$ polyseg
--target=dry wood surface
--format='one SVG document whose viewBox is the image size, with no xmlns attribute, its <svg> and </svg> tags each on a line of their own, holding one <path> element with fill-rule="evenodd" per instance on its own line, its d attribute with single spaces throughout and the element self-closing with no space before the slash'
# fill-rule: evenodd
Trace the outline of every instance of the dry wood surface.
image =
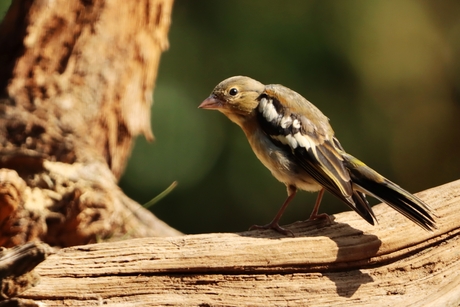
<svg viewBox="0 0 460 307">
<path fill-rule="evenodd" d="M 217 233 L 158 238 L 146 238 L 65 248 L 46 260 L 35 269 L 42 279 L 39 284 L 21 294 L 20 298 L 52 306 L 92 306 L 96 305 L 127 306 L 459 306 L 460 300 L 460 184 L 459 180 L 417 194 L 435 209 L 438 216 L 438 229 L 433 232 L 424 231 L 387 206 L 382 204 L 374 207 L 379 223 L 376 227 L 369 225 L 353 212 L 346 212 L 335 215 L 331 226 L 324 221 L 298 222 L 287 227 L 294 232 L 295 237 L 286 237 L 269 230 L 237 233 Z"/>
</svg>

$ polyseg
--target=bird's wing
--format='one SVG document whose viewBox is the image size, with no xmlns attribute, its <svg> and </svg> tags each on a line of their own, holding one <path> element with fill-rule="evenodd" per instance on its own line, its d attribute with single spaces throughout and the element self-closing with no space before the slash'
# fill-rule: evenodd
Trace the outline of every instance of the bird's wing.
<svg viewBox="0 0 460 307">
<path fill-rule="evenodd" d="M 353 190 L 349 172 L 344 166 L 340 146 L 336 146 L 332 129 L 327 118 L 312 104 L 299 94 L 281 85 L 267 85 L 263 94 L 259 97 L 258 118 L 262 128 L 275 144 L 282 146 L 291 151 L 300 166 L 326 189 L 344 201 L 355 210 L 356 205 L 353 199 Z"/>
</svg>

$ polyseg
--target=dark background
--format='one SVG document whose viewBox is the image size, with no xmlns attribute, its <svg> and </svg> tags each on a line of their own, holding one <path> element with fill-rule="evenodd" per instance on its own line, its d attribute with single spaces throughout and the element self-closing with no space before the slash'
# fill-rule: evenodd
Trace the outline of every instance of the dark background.
<svg viewBox="0 0 460 307">
<path fill-rule="evenodd" d="M 330 119 L 337 136 L 347 151 L 361 159 L 382 174 L 413 193 L 460 178 L 460 4 L 459 0 L 429 1 L 364 0 L 256 1 L 177 0 L 174 5 L 170 33 L 170 49 L 162 56 L 152 111 L 152 125 L 156 140 L 152 144 L 139 137 L 120 185 L 129 196 L 141 203 L 147 202 L 176 180 L 180 184 L 168 196 L 152 207 L 154 213 L 172 226 L 186 233 L 241 231 L 256 223 L 261 224 L 269 222 L 286 197 L 285 186 L 274 179 L 253 154 L 242 131 L 220 113 L 196 109 L 220 81 L 234 75 L 246 75 L 265 83 L 280 83 L 300 93 L 321 109 Z M 287 209 L 281 223 L 285 224 L 308 218 L 317 194 L 301 192 Z M 349 209 L 339 201 L 328 194 L 323 200 L 321 212 L 334 213 Z M 6 11 L 7 1 L 0 0 L 0 13 Z"/>
</svg>

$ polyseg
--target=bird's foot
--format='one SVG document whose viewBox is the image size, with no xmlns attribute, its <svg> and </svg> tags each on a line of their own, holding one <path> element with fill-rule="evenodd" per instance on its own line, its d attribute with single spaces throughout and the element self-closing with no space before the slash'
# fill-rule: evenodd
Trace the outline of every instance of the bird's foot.
<svg viewBox="0 0 460 307">
<path fill-rule="evenodd" d="M 313 214 L 309 217 L 309 221 L 322 219 L 326 220 L 329 224 L 332 224 L 332 220 L 330 216 L 326 213 L 322 213 L 320 214 Z"/>
<path fill-rule="evenodd" d="M 295 237 L 294 233 L 290 230 L 286 229 L 282 227 L 277 223 L 272 223 L 274 222 L 264 225 L 254 225 L 249 228 L 249 230 L 261 230 L 272 229 L 284 235 L 290 235 L 293 237 Z"/>
</svg>

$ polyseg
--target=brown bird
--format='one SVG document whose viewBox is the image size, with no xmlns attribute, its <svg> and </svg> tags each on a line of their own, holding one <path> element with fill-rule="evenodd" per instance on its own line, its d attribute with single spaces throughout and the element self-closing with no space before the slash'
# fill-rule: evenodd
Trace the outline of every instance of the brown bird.
<svg viewBox="0 0 460 307">
<path fill-rule="evenodd" d="M 279 226 L 279 220 L 298 189 L 309 191 L 319 191 L 310 219 L 316 219 L 327 214 L 317 214 L 324 191 L 328 191 L 345 203 L 373 226 L 376 218 L 365 196 L 370 195 L 384 202 L 424 229 L 433 230 L 436 226 L 432 209 L 421 200 L 384 177 L 345 151 L 337 139 L 327 117 L 315 106 L 295 91 L 278 84 L 265 85 L 253 79 L 243 76 L 236 76 L 224 80 L 216 86 L 209 97 L 200 104 L 199 108 L 218 110 L 242 128 L 256 156 L 271 172 L 273 176 L 287 187 L 287 198 L 274 218 L 269 224 L 262 226 L 253 225 L 250 229 L 273 229 L 284 234 L 293 233 Z"/>
</svg>

